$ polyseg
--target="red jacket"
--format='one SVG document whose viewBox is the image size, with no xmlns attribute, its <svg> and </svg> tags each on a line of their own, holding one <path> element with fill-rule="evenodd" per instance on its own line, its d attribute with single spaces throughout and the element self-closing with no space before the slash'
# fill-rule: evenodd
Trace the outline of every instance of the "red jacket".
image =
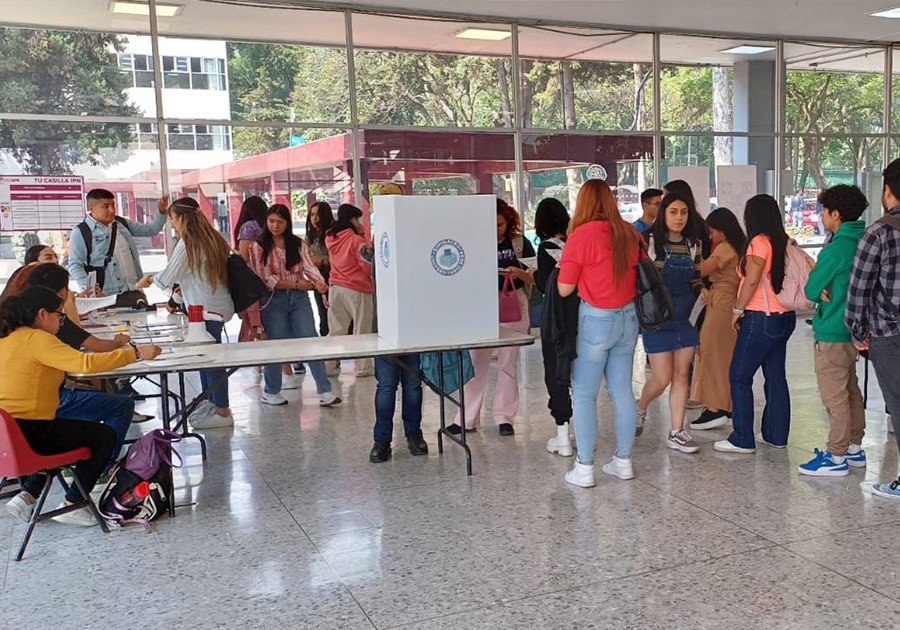
<svg viewBox="0 0 900 630">
<path fill-rule="evenodd" d="M 327 235 L 325 241 L 329 253 L 330 269 L 330 276 L 329 281 L 331 285 L 343 287 L 362 293 L 373 294 L 374 290 L 372 255 L 372 247 L 365 238 L 356 233 L 351 229 L 344 229 L 335 236 Z"/>
</svg>

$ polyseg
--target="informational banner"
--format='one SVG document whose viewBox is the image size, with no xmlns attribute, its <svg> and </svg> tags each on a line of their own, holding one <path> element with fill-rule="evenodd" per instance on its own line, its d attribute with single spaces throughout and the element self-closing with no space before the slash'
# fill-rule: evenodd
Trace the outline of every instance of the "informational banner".
<svg viewBox="0 0 900 630">
<path fill-rule="evenodd" d="M 730 209 L 743 225 L 743 218 L 744 208 L 747 200 L 757 194 L 757 169 L 755 165 L 746 166 L 717 166 L 717 207 L 724 207 Z"/>
<path fill-rule="evenodd" d="M 694 195 L 697 206 L 697 210 L 704 218 L 709 214 L 710 204 L 709 175 L 709 167 L 669 167 L 666 181 L 683 180 L 687 182 L 690 186 Z"/>
<path fill-rule="evenodd" d="M 7 231 L 68 230 L 84 219 L 84 179 L 80 176 L 41 176 L 14 175 L 0 177 L 0 230 Z"/>
</svg>

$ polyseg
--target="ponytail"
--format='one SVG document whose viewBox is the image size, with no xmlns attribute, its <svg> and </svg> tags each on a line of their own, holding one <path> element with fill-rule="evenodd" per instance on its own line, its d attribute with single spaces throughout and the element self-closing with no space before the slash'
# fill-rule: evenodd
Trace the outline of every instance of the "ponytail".
<svg viewBox="0 0 900 630">
<path fill-rule="evenodd" d="M 44 287 L 34 286 L 26 289 L 19 295 L 5 298 L 0 304 L 0 338 L 6 337 L 19 328 L 33 325 L 41 308 L 50 311 L 56 311 L 62 306 L 63 300 L 56 293 Z"/>
</svg>

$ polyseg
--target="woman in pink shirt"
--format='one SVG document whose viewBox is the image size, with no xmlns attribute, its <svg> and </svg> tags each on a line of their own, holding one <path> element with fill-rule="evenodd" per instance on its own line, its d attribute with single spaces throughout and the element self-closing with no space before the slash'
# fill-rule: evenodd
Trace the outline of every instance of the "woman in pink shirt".
<svg viewBox="0 0 900 630">
<path fill-rule="evenodd" d="M 323 278 L 311 259 L 307 244 L 291 232 L 291 213 L 284 204 L 275 204 L 269 208 L 266 219 L 266 228 L 258 242 L 251 245 L 250 256 L 250 265 L 274 293 L 262 311 L 262 320 L 268 339 L 282 339 L 316 337 L 317 333 L 309 297 L 309 290 L 324 292 L 327 288 Z M 281 365 L 265 365 L 264 372 L 265 387 L 259 401 L 272 405 L 284 405 L 289 402 L 281 395 L 282 383 L 282 372 Z M 315 380 L 321 406 L 329 406 L 339 403 L 341 399 L 334 395 L 323 361 L 309 362 L 309 369 Z"/>
<path fill-rule="evenodd" d="M 360 222 L 362 211 L 351 204 L 341 204 L 338 209 L 337 218 L 326 233 L 325 243 L 328 251 L 330 265 L 329 312 L 328 318 L 329 336 L 342 336 L 348 334 L 352 325 L 353 334 L 368 334 L 373 332 L 374 302 L 373 249 Z M 357 377 L 370 376 L 374 374 L 372 359 L 360 359 L 355 362 Z"/>
</svg>

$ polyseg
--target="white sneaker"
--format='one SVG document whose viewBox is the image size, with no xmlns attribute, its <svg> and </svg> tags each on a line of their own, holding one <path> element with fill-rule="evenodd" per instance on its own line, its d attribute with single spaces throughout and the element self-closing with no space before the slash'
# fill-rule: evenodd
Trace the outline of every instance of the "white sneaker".
<svg viewBox="0 0 900 630">
<path fill-rule="evenodd" d="M 320 406 L 325 407 L 330 407 L 341 403 L 341 399 L 332 392 L 328 392 L 323 394 L 319 395 L 319 402 Z"/>
<path fill-rule="evenodd" d="M 5 504 L 7 513 L 24 522 L 29 522 L 31 518 L 36 500 L 28 492 L 21 491 Z"/>
<path fill-rule="evenodd" d="M 52 520 L 63 524 L 86 527 L 98 525 L 98 523 L 89 507 L 84 507 L 67 513 L 52 517 Z M 65 504 L 60 504 L 60 508 L 65 506 Z"/>
<path fill-rule="evenodd" d="M 576 461 L 572 469 L 565 474 L 565 481 L 570 484 L 585 488 L 594 487 L 596 484 L 594 474 L 594 465 L 585 465 Z"/>
<path fill-rule="evenodd" d="M 751 454 L 755 453 L 755 448 L 745 448 L 736 446 L 726 439 L 727 440 L 716 441 L 713 448 L 717 451 L 729 453 L 747 454 Z"/>
<path fill-rule="evenodd" d="M 613 458 L 607 463 L 602 466 L 602 472 L 609 474 L 623 480 L 629 480 L 634 478 L 632 463 L 631 458 L 623 459 L 613 456 Z"/>
<path fill-rule="evenodd" d="M 189 422 L 194 429 L 209 429 L 229 427 L 233 426 L 234 422 L 234 418 L 230 411 L 225 417 L 213 410 L 205 416 L 194 421 Z"/>
<path fill-rule="evenodd" d="M 132 418 L 132 423 L 142 423 L 153 419 L 155 416 L 148 414 L 144 414 L 140 412 L 134 411 Z"/>
<path fill-rule="evenodd" d="M 776 445 L 769 442 L 764 439 L 761 432 L 754 435 L 756 441 L 767 445 L 774 448 L 781 449 L 786 448 L 786 445 Z"/>
<path fill-rule="evenodd" d="M 300 385 L 300 382 L 296 375 L 282 375 L 282 383 L 281 390 L 292 390 L 299 389 Z"/>
<path fill-rule="evenodd" d="M 189 423 L 194 427 L 198 422 L 202 422 L 207 415 L 214 412 L 215 407 L 208 399 L 204 399 L 190 415 L 188 418 Z"/>
<path fill-rule="evenodd" d="M 280 406 L 288 404 L 288 400 L 283 396 L 279 393 L 270 394 L 263 391 L 260 395 L 259 399 L 261 403 L 274 406 Z"/>
<path fill-rule="evenodd" d="M 563 457 L 571 457 L 574 453 L 573 447 L 568 435 L 562 436 L 558 435 L 549 439 L 547 443 L 546 448 L 549 453 L 556 453 Z"/>
</svg>

